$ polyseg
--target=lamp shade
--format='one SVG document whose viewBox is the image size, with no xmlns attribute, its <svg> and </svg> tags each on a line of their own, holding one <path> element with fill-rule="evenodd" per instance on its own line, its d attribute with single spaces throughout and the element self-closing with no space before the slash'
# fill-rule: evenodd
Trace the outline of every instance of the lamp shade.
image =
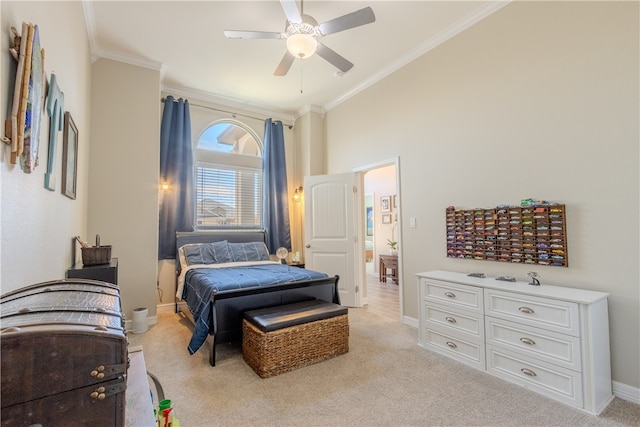
<svg viewBox="0 0 640 427">
<path fill-rule="evenodd" d="M 286 39 L 286 43 L 288 51 L 294 56 L 301 59 L 310 57 L 314 54 L 317 48 L 317 40 L 312 35 L 306 34 L 292 34 Z"/>
</svg>

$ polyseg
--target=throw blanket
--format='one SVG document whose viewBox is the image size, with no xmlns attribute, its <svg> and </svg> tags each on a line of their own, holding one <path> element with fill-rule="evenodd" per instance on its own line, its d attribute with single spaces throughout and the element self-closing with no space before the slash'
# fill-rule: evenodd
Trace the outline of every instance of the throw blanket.
<svg viewBox="0 0 640 427">
<path fill-rule="evenodd" d="M 319 272 L 272 262 L 244 263 L 234 263 L 192 266 L 184 273 L 184 287 L 182 296 L 186 301 L 193 315 L 195 323 L 194 331 L 188 347 L 189 354 L 193 354 L 203 345 L 210 330 L 211 304 L 211 296 L 217 292 L 245 288 L 272 286 L 292 282 L 297 282 L 329 277 L 326 274 Z"/>
</svg>

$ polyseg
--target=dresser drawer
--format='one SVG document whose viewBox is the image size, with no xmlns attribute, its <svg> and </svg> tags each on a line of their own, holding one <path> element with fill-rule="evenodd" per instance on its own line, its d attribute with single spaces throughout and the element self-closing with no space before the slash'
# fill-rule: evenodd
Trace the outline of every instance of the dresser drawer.
<svg viewBox="0 0 640 427">
<path fill-rule="evenodd" d="M 483 314 L 483 301 L 482 288 L 477 287 L 451 283 L 434 280 L 422 279 L 421 282 L 423 299 L 425 300 L 452 307 L 456 307 L 476 313 Z"/>
<path fill-rule="evenodd" d="M 565 335 L 539 329 L 516 323 L 486 316 L 485 320 L 486 332 L 486 343 L 511 350 L 541 360 L 579 372 L 582 367 L 581 360 L 580 339 L 569 335 Z"/>
<path fill-rule="evenodd" d="M 532 359 L 488 345 L 487 350 L 487 371 L 502 378 L 576 407 L 582 408 L 583 404 L 581 374 L 573 371 Z"/>
<path fill-rule="evenodd" d="M 509 320 L 556 332 L 568 334 L 580 337 L 578 304 L 569 302 L 512 293 L 489 289 L 484 289 L 485 297 L 486 315 Z"/>
<path fill-rule="evenodd" d="M 481 315 L 467 314 L 463 312 L 457 312 L 451 308 L 423 302 L 423 318 L 426 321 L 427 327 L 434 327 L 439 326 L 445 330 L 456 331 L 466 334 L 475 339 L 484 340 L 484 317 Z"/>
<path fill-rule="evenodd" d="M 424 331 L 425 336 L 423 340 L 425 347 L 432 350 L 457 360 L 464 363 L 480 369 L 485 369 L 485 358 L 484 343 L 472 340 L 460 339 L 450 334 L 444 333 L 438 330 L 426 327 Z"/>
</svg>

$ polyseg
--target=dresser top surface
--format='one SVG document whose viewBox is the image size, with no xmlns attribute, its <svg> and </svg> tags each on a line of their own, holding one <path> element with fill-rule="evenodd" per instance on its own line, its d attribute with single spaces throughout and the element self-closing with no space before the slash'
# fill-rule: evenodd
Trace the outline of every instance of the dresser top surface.
<svg viewBox="0 0 640 427">
<path fill-rule="evenodd" d="M 540 286 L 534 286 L 522 281 L 510 282 L 497 280 L 493 277 L 487 277 L 483 278 L 471 277 L 464 273 L 445 271 L 430 271 L 426 272 L 417 273 L 418 277 L 468 285 L 491 289 L 499 290 L 534 296 L 558 299 L 583 304 L 591 304 L 602 299 L 606 299 L 609 295 L 608 293 L 545 284 L 542 282 Z"/>
</svg>

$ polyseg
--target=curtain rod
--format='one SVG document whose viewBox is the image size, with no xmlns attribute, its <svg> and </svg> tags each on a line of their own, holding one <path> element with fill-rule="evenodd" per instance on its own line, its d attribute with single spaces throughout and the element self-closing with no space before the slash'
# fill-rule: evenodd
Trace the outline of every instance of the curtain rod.
<svg viewBox="0 0 640 427">
<path fill-rule="evenodd" d="M 222 109 L 204 105 L 196 104 L 189 101 L 190 106 L 198 107 L 215 111 L 231 114 L 235 118 L 236 116 L 240 116 L 257 120 L 264 121 L 267 119 L 244 114 L 235 112 Z M 285 122 L 281 120 L 285 126 L 286 125 L 289 129 L 293 129 L 293 125 L 289 123 L 285 123 Z M 162 103 L 166 102 L 166 98 L 162 97 L 161 100 Z"/>
</svg>

